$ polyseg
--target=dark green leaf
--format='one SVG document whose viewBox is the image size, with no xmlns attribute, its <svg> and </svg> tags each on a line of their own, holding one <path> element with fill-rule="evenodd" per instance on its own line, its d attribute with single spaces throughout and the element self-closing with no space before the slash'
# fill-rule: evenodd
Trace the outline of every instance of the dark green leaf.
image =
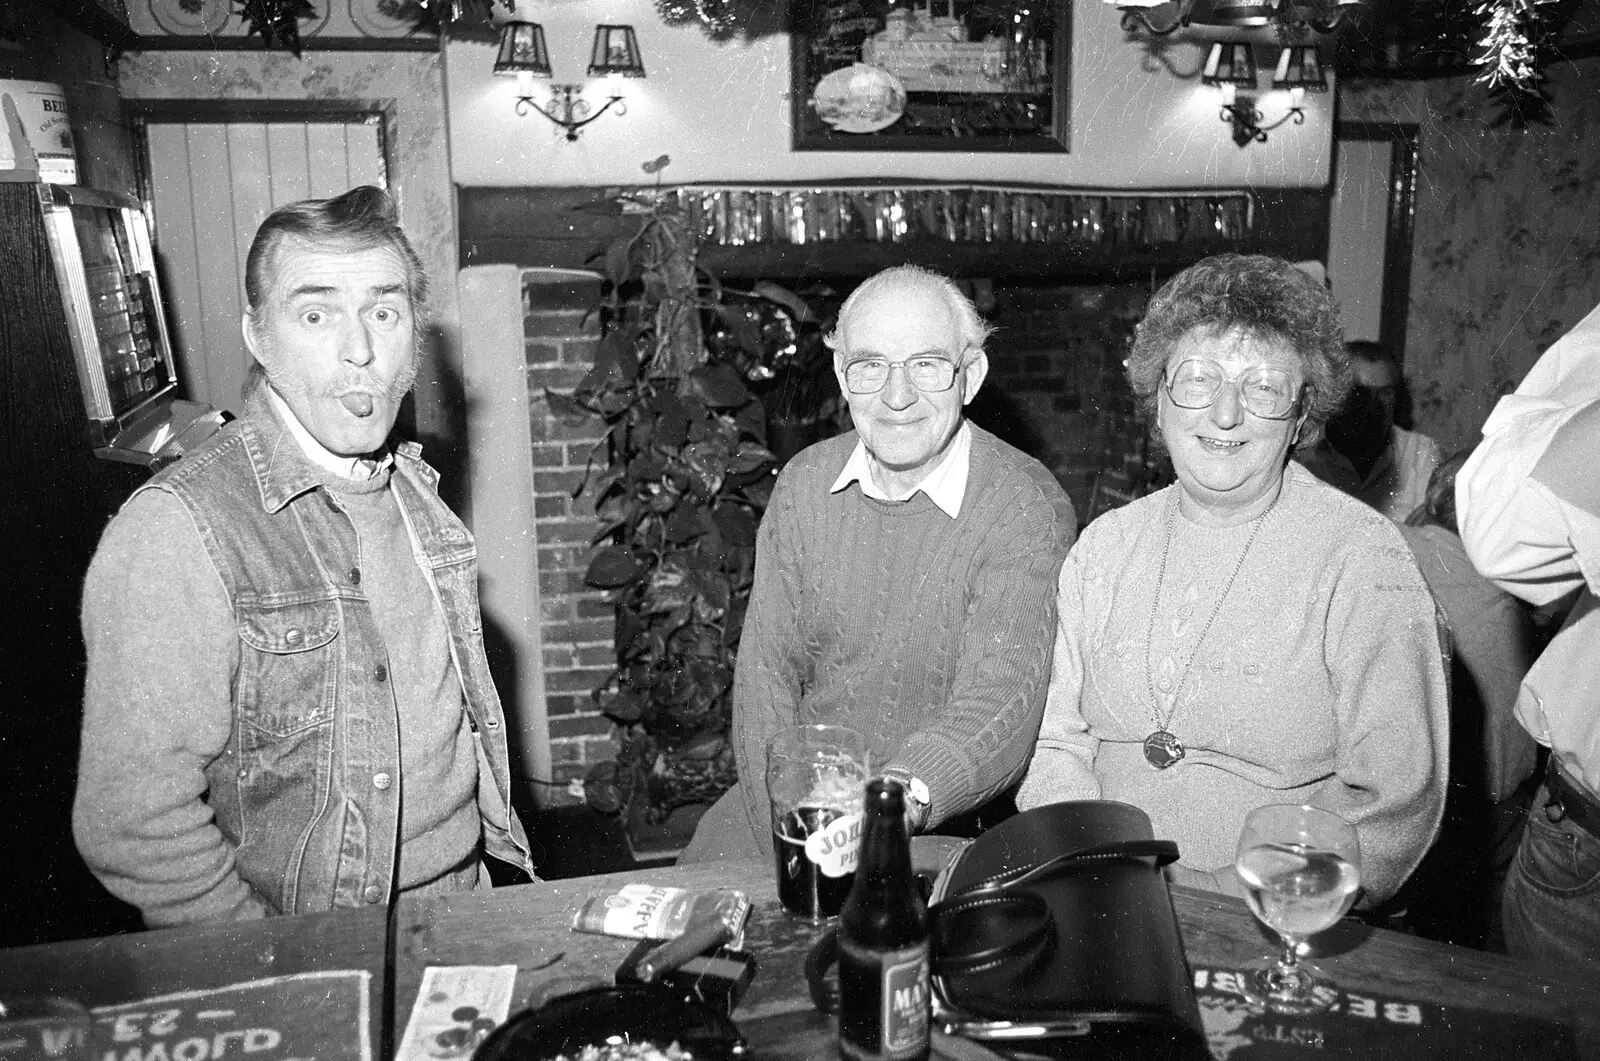
<svg viewBox="0 0 1600 1061">
<path fill-rule="evenodd" d="M 813 322 L 816 316 L 807 302 L 795 293 L 772 282 L 763 280 L 754 284 L 752 290 L 754 294 L 783 306 L 800 322 Z"/>
<path fill-rule="evenodd" d="M 630 384 L 637 380 L 639 364 L 634 340 L 627 330 L 622 328 L 614 328 L 605 335 L 597 347 L 594 365 L 597 370 L 604 366 L 607 378 Z"/>
<path fill-rule="evenodd" d="M 687 437 L 690 411 L 685 402 L 673 391 L 663 391 L 652 400 L 651 406 L 656 416 L 654 431 L 654 440 L 657 445 L 673 449 L 681 448 Z"/>
<path fill-rule="evenodd" d="M 620 286 L 628 281 L 632 271 L 632 240 L 624 237 L 614 240 L 606 249 L 604 259 L 603 271 L 612 284 Z"/>
<path fill-rule="evenodd" d="M 719 506 L 713 511 L 712 516 L 720 533 L 732 545 L 746 548 L 753 547 L 756 541 L 757 521 L 747 509 L 737 505 L 724 504 Z"/>
<path fill-rule="evenodd" d="M 751 401 L 737 411 L 734 415 L 735 424 L 743 436 L 764 444 L 767 439 L 767 419 L 765 409 L 760 401 Z"/>
<path fill-rule="evenodd" d="M 690 541 L 706 532 L 707 528 L 706 515 L 699 507 L 680 503 L 672 512 L 666 522 L 665 530 L 668 540 L 679 544 Z"/>
<path fill-rule="evenodd" d="M 583 424 L 593 420 L 595 413 L 571 396 L 546 388 L 545 397 L 551 413 L 560 421 L 570 424 Z"/>
<path fill-rule="evenodd" d="M 742 473 L 762 468 L 776 461 L 775 455 L 762 446 L 747 442 L 740 445 L 738 452 L 729 463 L 729 470 L 734 473 Z"/>
<path fill-rule="evenodd" d="M 643 569 L 630 550 L 622 546 L 610 546 L 600 551 L 591 562 L 585 577 L 586 584 L 594 587 L 610 589 L 628 584 L 643 574 Z"/>
<path fill-rule="evenodd" d="M 640 695 L 624 692 L 602 704 L 601 709 L 604 714 L 621 724 L 628 724 L 639 720 L 643 714 L 646 702 Z"/>
<path fill-rule="evenodd" d="M 717 756 L 722 750 L 726 742 L 720 734 L 712 733 L 705 733 L 678 747 L 677 752 L 679 757 L 691 760 L 708 760 Z"/>
<path fill-rule="evenodd" d="M 688 389 L 699 396 L 709 405 L 715 408 L 737 409 L 749 401 L 751 396 L 737 370 L 724 363 L 713 363 L 696 368 L 688 377 Z"/>
</svg>

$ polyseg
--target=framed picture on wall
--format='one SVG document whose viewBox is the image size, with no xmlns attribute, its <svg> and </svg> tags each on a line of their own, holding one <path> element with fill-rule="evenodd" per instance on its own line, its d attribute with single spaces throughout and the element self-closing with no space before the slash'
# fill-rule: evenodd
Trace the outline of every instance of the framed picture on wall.
<svg viewBox="0 0 1600 1061">
<path fill-rule="evenodd" d="M 1070 0 L 829 0 L 818 3 L 793 5 L 791 40 L 793 147 L 797 150 L 1060 152 L 1068 150 Z"/>
</svg>

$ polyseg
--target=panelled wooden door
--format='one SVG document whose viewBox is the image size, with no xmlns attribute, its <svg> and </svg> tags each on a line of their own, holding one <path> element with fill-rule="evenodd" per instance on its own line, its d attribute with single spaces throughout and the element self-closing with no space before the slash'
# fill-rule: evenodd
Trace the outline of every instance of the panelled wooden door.
<svg viewBox="0 0 1600 1061">
<path fill-rule="evenodd" d="M 143 132 L 144 196 L 153 216 L 155 243 L 181 379 L 188 398 L 239 414 L 240 392 L 250 361 L 240 333 L 245 259 L 256 228 L 273 208 L 302 199 L 331 197 L 361 184 L 387 185 L 384 115 L 372 111 L 326 116 L 275 115 L 257 112 L 245 114 L 144 116 L 136 122 Z"/>
</svg>

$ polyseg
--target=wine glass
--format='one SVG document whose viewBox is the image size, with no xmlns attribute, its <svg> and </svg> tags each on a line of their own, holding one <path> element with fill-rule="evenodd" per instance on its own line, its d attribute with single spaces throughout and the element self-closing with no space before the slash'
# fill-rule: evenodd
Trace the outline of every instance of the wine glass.
<svg viewBox="0 0 1600 1061">
<path fill-rule="evenodd" d="M 1262 957 L 1246 965 L 1242 973 L 1246 998 L 1272 1012 L 1294 1015 L 1312 1014 L 1328 1008 L 1336 994 L 1319 968 L 1298 960 L 1298 949 L 1305 938 L 1331 926 L 1342 916 L 1358 886 L 1361 860 L 1355 827 L 1331 812 L 1304 805 L 1269 805 L 1254 809 L 1246 818 L 1237 848 L 1236 869 L 1244 884 L 1247 900 L 1255 916 L 1282 938 L 1282 957 Z"/>
</svg>

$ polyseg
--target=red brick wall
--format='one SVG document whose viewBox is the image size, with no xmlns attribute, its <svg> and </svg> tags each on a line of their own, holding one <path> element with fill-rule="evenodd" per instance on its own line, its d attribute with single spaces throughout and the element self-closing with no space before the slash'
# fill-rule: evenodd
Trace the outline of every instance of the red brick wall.
<svg viewBox="0 0 1600 1061">
<path fill-rule="evenodd" d="M 1122 502 L 1133 477 L 1143 466 L 1144 434 L 1122 366 L 1131 332 L 1149 297 L 1150 287 L 1143 283 L 1062 286 L 1012 285 L 996 280 L 993 305 L 984 315 L 996 329 L 988 345 L 990 376 L 970 410 L 973 419 L 1042 461 L 1056 476 L 1074 502 L 1080 521 Z M 1097 477 L 1102 490 L 1095 494 Z"/>
<path fill-rule="evenodd" d="M 614 725 L 597 711 L 591 694 L 614 664 L 613 611 L 604 594 L 583 584 L 596 525 L 589 496 L 572 497 L 584 480 L 586 462 L 602 434 L 599 419 L 580 425 L 564 424 L 551 415 L 545 396 L 546 388 L 570 393 L 591 365 L 599 336 L 598 318 L 592 311 L 600 296 L 600 278 L 576 272 L 532 269 L 523 272 L 523 302 L 533 455 L 533 472 L 542 618 L 543 662 L 554 781 L 581 778 L 589 764 L 615 757 Z M 548 793 L 552 804 L 582 801 L 556 788 Z"/>
<path fill-rule="evenodd" d="M 571 497 L 583 481 L 585 464 L 601 434 L 598 421 L 573 426 L 551 417 L 544 390 L 571 391 L 590 366 L 600 331 L 592 310 L 599 297 L 599 278 L 576 272 L 530 269 L 522 274 L 540 579 L 545 678 L 554 779 L 560 782 L 582 777 L 589 765 L 615 757 L 614 725 L 597 711 L 590 694 L 604 679 L 614 662 L 613 611 L 604 594 L 583 585 L 596 524 L 589 496 Z M 1080 518 L 1116 505 L 1143 464 L 1143 426 L 1137 421 L 1122 366 L 1128 338 L 1150 292 L 1143 283 L 1056 286 L 994 282 L 994 305 L 984 312 L 997 329 L 989 345 L 991 374 L 972 410 L 974 420 L 1032 453 L 1054 472 L 1073 499 Z M 550 793 L 552 803 L 578 800 L 557 788 Z"/>
</svg>

